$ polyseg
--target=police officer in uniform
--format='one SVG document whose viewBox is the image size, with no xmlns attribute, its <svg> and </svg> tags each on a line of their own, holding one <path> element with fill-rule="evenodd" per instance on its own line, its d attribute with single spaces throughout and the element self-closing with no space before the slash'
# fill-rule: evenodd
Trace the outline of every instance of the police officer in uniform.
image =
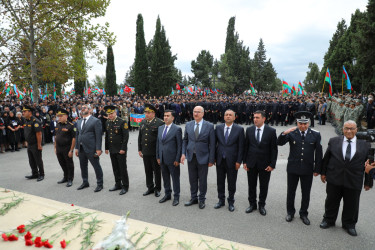
<svg viewBox="0 0 375 250">
<path fill-rule="evenodd" d="M 128 125 L 126 121 L 118 117 L 116 113 L 116 107 L 111 105 L 104 108 L 108 116 L 108 120 L 106 122 L 105 149 L 105 153 L 110 155 L 113 171 L 115 179 L 115 186 L 108 191 L 112 191 L 121 190 L 119 194 L 123 195 L 127 193 L 129 188 L 129 179 L 127 169 L 127 165 L 126 161 L 127 155 L 127 147 L 129 136 Z"/>
<path fill-rule="evenodd" d="M 30 179 L 37 179 L 38 182 L 44 180 L 44 169 L 42 157 L 42 126 L 41 122 L 33 116 L 34 109 L 28 105 L 24 105 L 22 112 L 25 119 L 25 125 L 24 130 L 25 138 L 28 144 L 27 152 L 28 154 L 29 162 L 32 172 L 32 174 L 28 176 L 25 176 L 25 178 Z"/>
<path fill-rule="evenodd" d="M 295 194 L 299 180 L 301 183 L 302 198 L 301 207 L 299 211 L 300 217 L 305 225 L 310 225 L 310 222 L 308 218 L 308 210 L 310 198 L 310 194 L 313 178 L 313 176 L 318 176 L 321 170 L 322 156 L 321 136 L 319 132 L 310 128 L 308 123 L 312 114 L 309 112 L 301 111 L 294 114 L 294 116 L 297 120 L 297 126 L 289 129 L 281 133 L 276 143 L 281 146 L 289 142 L 290 150 L 287 167 L 287 212 L 286 221 L 289 222 L 293 221 L 295 210 L 294 204 L 295 198 Z"/>
<path fill-rule="evenodd" d="M 76 129 L 73 123 L 68 121 L 69 112 L 64 109 L 60 108 L 57 111 L 56 116 L 58 117 L 58 121 L 57 125 L 55 129 L 55 144 L 54 142 L 55 151 L 58 161 L 63 171 L 64 175 L 63 179 L 57 182 L 59 184 L 65 183 L 67 182 L 66 186 L 71 188 L 74 176 L 74 172 L 73 153 L 75 145 Z"/>
<path fill-rule="evenodd" d="M 144 196 L 148 195 L 154 192 L 156 197 L 160 197 L 161 183 L 161 171 L 160 167 L 157 162 L 156 155 L 156 145 L 158 133 L 158 127 L 164 124 L 162 120 L 156 117 L 155 118 L 156 108 L 149 104 L 145 104 L 145 118 L 140 124 L 139 134 L 138 141 L 138 150 L 139 156 L 143 158 L 144 165 L 145 169 L 147 190 L 143 195 Z"/>
</svg>

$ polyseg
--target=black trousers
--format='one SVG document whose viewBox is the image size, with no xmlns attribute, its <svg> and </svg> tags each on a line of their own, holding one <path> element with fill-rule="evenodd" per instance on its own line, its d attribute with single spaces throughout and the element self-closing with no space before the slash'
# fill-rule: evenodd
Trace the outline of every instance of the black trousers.
<svg viewBox="0 0 375 250">
<path fill-rule="evenodd" d="M 256 206 L 257 201 L 257 197 L 256 193 L 258 176 L 259 176 L 259 188 L 260 186 L 259 200 L 258 204 L 260 207 L 264 207 L 268 192 L 268 187 L 271 174 L 271 172 L 268 172 L 263 169 L 259 169 L 255 166 L 254 168 L 250 168 L 247 172 L 248 182 L 248 198 L 250 205 Z"/>
<path fill-rule="evenodd" d="M 300 216 L 308 216 L 308 210 L 310 199 L 310 193 L 313 180 L 313 175 L 299 175 L 287 173 L 287 213 L 290 215 L 294 216 L 295 212 L 296 212 L 294 204 L 295 202 L 295 195 L 299 180 L 301 184 L 302 199 L 301 202 L 301 207 L 299 211 Z"/>
<path fill-rule="evenodd" d="M 234 197 L 236 190 L 236 185 L 238 170 L 235 169 L 235 165 L 233 166 L 228 167 L 227 163 L 225 159 L 222 159 L 221 164 L 216 166 L 217 178 L 217 183 L 218 197 L 220 202 L 225 203 L 225 180 L 227 176 L 228 188 L 228 203 L 232 205 L 234 204 L 235 200 L 234 201 Z"/>
<path fill-rule="evenodd" d="M 360 196 L 361 190 L 355 190 L 346 188 L 342 186 L 338 186 L 331 184 L 327 181 L 326 191 L 327 195 L 325 203 L 325 209 L 324 220 L 330 223 L 335 223 L 337 218 L 340 205 L 341 199 L 343 199 L 342 224 L 344 226 L 348 228 L 354 228 L 358 220 L 359 208 Z"/>
<path fill-rule="evenodd" d="M 68 145 L 63 147 L 56 145 L 56 153 L 58 161 L 62 169 L 64 174 L 64 178 L 72 181 L 74 178 L 74 165 L 73 158 L 70 158 L 68 155 L 71 145 Z"/>
<path fill-rule="evenodd" d="M 127 157 L 127 153 L 123 154 L 115 153 L 110 153 L 110 157 L 115 180 L 115 185 L 118 187 L 122 187 L 128 190 L 129 186 L 129 179 L 128 175 L 126 159 Z"/>
<path fill-rule="evenodd" d="M 84 151 L 83 147 L 80 147 L 79 154 L 80 165 L 81 171 L 81 175 L 84 183 L 88 183 L 88 162 L 89 160 L 94 169 L 97 181 L 97 185 L 103 185 L 103 172 L 100 164 L 99 157 L 94 157 L 94 153 L 88 153 Z"/>
<path fill-rule="evenodd" d="M 32 175 L 35 176 L 43 176 L 45 175 L 44 170 L 44 166 L 42 158 L 42 151 L 40 150 L 38 150 L 37 144 L 33 144 L 33 145 L 28 144 L 27 153 L 28 153 L 29 163 L 32 171 Z"/>
<path fill-rule="evenodd" d="M 143 155 L 143 159 L 146 177 L 146 185 L 149 190 L 153 190 L 155 189 L 159 191 L 161 190 L 161 171 L 156 159 L 156 155 L 147 156 Z M 155 180 L 155 185 L 154 182 L 154 178 Z"/>
<path fill-rule="evenodd" d="M 207 191 L 207 180 L 208 168 L 208 164 L 199 164 L 198 162 L 195 154 L 193 154 L 193 156 L 192 161 L 188 162 L 188 168 L 189 178 L 191 197 L 192 200 L 198 200 L 202 202 L 204 202 L 206 198 L 205 198 Z M 199 197 L 198 194 L 198 188 L 199 190 Z"/>
<path fill-rule="evenodd" d="M 174 199 L 175 199 L 179 200 L 180 194 L 180 166 L 168 165 L 164 163 L 161 163 L 161 170 L 165 192 L 165 195 L 170 196 L 172 192 L 171 185 L 171 179 L 172 177 L 174 195 Z"/>
<path fill-rule="evenodd" d="M 321 114 L 321 125 L 325 125 L 326 119 L 326 114 Z"/>
</svg>

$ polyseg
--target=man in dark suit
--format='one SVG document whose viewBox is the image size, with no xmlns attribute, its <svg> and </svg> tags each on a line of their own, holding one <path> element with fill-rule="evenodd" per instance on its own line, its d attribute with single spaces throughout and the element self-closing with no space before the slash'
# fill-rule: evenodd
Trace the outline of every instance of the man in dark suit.
<svg viewBox="0 0 375 250">
<path fill-rule="evenodd" d="M 180 189 L 180 166 L 179 162 L 181 157 L 182 145 L 182 129 L 173 123 L 175 114 L 173 110 L 166 110 L 164 113 L 164 119 L 165 125 L 160 126 L 158 129 L 158 135 L 156 147 L 156 156 L 158 164 L 161 166 L 161 170 L 164 184 L 165 196 L 158 202 L 163 203 L 171 199 L 171 183 L 170 179 L 172 178 L 173 183 L 174 199 L 172 205 L 176 207 L 179 203 Z"/>
<path fill-rule="evenodd" d="M 299 181 L 301 182 L 302 199 L 301 206 L 299 211 L 300 217 L 305 225 L 310 225 L 310 222 L 308 218 L 308 210 L 310 198 L 310 193 L 313 179 L 313 175 L 318 176 L 321 170 L 322 153 L 321 136 L 319 132 L 309 128 L 309 120 L 312 115 L 311 113 L 305 111 L 301 111 L 294 114 L 294 115 L 297 120 L 297 127 L 293 127 L 281 133 L 277 140 L 278 145 L 282 146 L 289 142 L 290 150 L 287 167 L 287 211 L 286 222 L 292 222 L 296 210 L 294 205 L 297 186 Z"/>
<path fill-rule="evenodd" d="M 371 178 L 375 179 L 375 162 L 374 162 L 370 164 L 369 161 L 367 161 L 365 167 L 365 171 L 368 175 L 369 173 L 370 178 Z"/>
<path fill-rule="evenodd" d="M 327 182 L 326 190 L 327 196 L 325 202 L 325 212 L 323 220 L 319 227 L 325 229 L 335 225 L 340 205 L 341 199 L 343 199 L 342 226 L 351 236 L 358 236 L 355 227 L 358 220 L 360 195 L 363 183 L 366 191 L 370 188 L 368 183 L 364 179 L 365 164 L 370 146 L 368 142 L 359 139 L 355 136 L 357 132 L 356 122 L 349 120 L 344 123 L 343 130 L 344 135 L 335 137 L 329 140 L 328 147 L 324 155 L 322 165 L 321 178 L 323 183 Z"/>
<path fill-rule="evenodd" d="M 103 172 L 99 160 L 99 158 L 102 153 L 102 125 L 100 120 L 92 116 L 92 108 L 85 104 L 82 107 L 81 114 L 83 119 L 79 120 L 77 124 L 76 142 L 75 149 L 76 147 L 75 153 L 77 157 L 79 157 L 80 162 L 81 174 L 83 181 L 82 185 L 77 189 L 80 190 L 89 187 L 88 176 L 88 160 L 94 168 L 96 176 L 97 182 L 97 186 L 93 192 L 100 192 L 103 188 Z"/>
<path fill-rule="evenodd" d="M 264 111 L 259 111 L 254 112 L 254 126 L 247 128 L 246 133 L 245 147 L 243 165 L 244 169 L 247 171 L 248 183 L 248 190 L 249 194 L 248 198 L 250 205 L 246 210 L 246 213 L 250 213 L 257 209 L 257 205 L 256 192 L 258 176 L 259 176 L 260 191 L 259 196 L 259 203 L 258 201 L 260 215 L 266 216 L 265 202 L 267 197 L 269 181 L 270 180 L 271 172 L 275 169 L 277 158 L 278 149 L 277 146 L 277 137 L 275 129 L 265 124 L 266 115 Z"/>
<path fill-rule="evenodd" d="M 215 210 L 225 205 L 225 179 L 227 176 L 229 194 L 228 199 L 228 208 L 232 213 L 234 210 L 234 197 L 236 190 L 236 185 L 238 170 L 239 169 L 243 158 L 244 140 L 244 128 L 234 123 L 235 117 L 234 111 L 227 109 L 224 115 L 225 124 L 217 125 L 215 130 L 216 140 L 216 159 L 217 185 L 219 202 L 214 206 Z"/>
<path fill-rule="evenodd" d="M 185 127 L 182 150 L 181 162 L 183 165 L 186 158 L 188 162 L 189 177 L 191 196 L 191 200 L 184 205 L 186 206 L 190 206 L 194 204 L 198 204 L 199 199 L 199 208 L 201 209 L 205 208 L 205 197 L 207 190 L 207 181 L 208 167 L 213 166 L 215 158 L 215 133 L 213 124 L 204 120 L 203 121 L 204 111 L 203 106 L 196 106 L 193 111 L 193 121 L 187 123 Z M 199 196 L 197 195 L 198 191 L 198 185 L 199 187 Z"/>
</svg>

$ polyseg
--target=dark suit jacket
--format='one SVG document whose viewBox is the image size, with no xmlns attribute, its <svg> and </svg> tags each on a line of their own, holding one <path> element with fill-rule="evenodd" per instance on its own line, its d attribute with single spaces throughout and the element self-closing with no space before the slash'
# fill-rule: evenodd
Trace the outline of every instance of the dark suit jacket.
<svg viewBox="0 0 375 250">
<path fill-rule="evenodd" d="M 364 182 L 364 174 L 365 162 L 367 158 L 370 145 L 367 141 L 357 139 L 356 146 L 356 152 L 350 161 L 346 162 L 343 155 L 342 148 L 344 136 L 340 136 L 329 139 L 328 147 L 324 155 L 322 165 L 322 175 L 326 175 L 326 180 L 330 183 L 339 186 L 343 186 L 347 188 L 357 190 L 361 190 Z"/>
<path fill-rule="evenodd" d="M 158 129 L 158 135 L 156 147 L 156 158 L 159 159 L 161 163 L 168 165 L 173 165 L 174 161 L 180 162 L 181 155 L 182 149 L 182 129 L 173 123 L 172 123 L 164 140 L 163 141 L 162 136 L 164 131 L 165 125 L 159 126 Z"/>
<path fill-rule="evenodd" d="M 92 153 L 94 154 L 96 150 L 101 150 L 102 148 L 102 125 L 100 120 L 91 115 L 89 119 L 87 120 L 83 129 L 82 131 L 81 127 L 84 119 L 78 120 L 77 126 L 76 139 L 76 144 L 75 148 L 79 150 L 81 143 L 83 148 L 86 153 Z"/>
<path fill-rule="evenodd" d="M 215 133 L 213 124 L 209 122 L 204 120 L 200 132 L 199 136 L 197 140 L 195 138 L 194 126 L 196 125 L 194 120 L 187 123 L 185 127 L 183 142 L 182 150 L 182 154 L 185 154 L 187 160 L 192 161 L 194 151 L 194 147 L 195 148 L 197 160 L 199 164 L 204 165 L 202 164 L 214 163 L 215 157 Z"/>
<path fill-rule="evenodd" d="M 220 166 L 224 152 L 225 154 L 227 166 L 234 168 L 236 162 L 242 163 L 244 147 L 244 128 L 234 123 L 228 138 L 228 142 L 225 144 L 225 138 L 224 133 L 225 124 L 221 124 L 216 126 L 215 132 L 216 136 L 216 161 L 218 166 Z"/>
<path fill-rule="evenodd" d="M 245 150 L 243 163 L 247 164 L 247 168 L 252 168 L 256 167 L 259 169 L 264 169 L 269 166 L 273 168 L 276 168 L 277 154 L 278 154 L 276 129 L 268 126 L 269 125 L 265 125 L 260 144 L 258 144 L 256 140 L 255 133 L 256 126 L 253 125 L 246 130 Z"/>
<path fill-rule="evenodd" d="M 278 145 L 284 145 L 289 142 L 290 147 L 290 151 L 288 159 L 287 170 L 288 173 L 299 175 L 311 175 L 314 173 L 320 173 L 321 169 L 322 155 L 323 155 L 321 143 L 321 136 L 319 132 L 309 128 L 306 132 L 305 139 L 306 140 L 302 141 L 302 137 L 298 129 L 286 135 L 284 135 L 281 133 L 277 140 Z"/>
</svg>

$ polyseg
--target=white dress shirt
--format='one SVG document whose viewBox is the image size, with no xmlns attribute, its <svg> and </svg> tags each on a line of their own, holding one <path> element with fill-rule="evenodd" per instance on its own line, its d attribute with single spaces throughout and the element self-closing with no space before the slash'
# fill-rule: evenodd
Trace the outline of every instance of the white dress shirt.
<svg viewBox="0 0 375 250">
<path fill-rule="evenodd" d="M 91 115 L 88 116 L 82 119 L 81 126 L 81 130 L 83 127 L 84 119 L 86 119 L 86 121 L 85 126 L 88 120 L 91 116 Z"/>
<path fill-rule="evenodd" d="M 162 137 L 164 133 L 166 129 L 167 131 L 166 130 L 166 135 L 167 135 L 172 125 L 172 123 L 168 125 L 165 124 L 165 127 L 162 134 Z"/>
<path fill-rule="evenodd" d="M 225 137 L 225 133 L 226 135 L 227 128 L 229 128 L 228 133 L 228 137 L 229 137 L 231 130 L 233 126 L 233 122 L 231 126 L 228 127 L 225 123 L 224 130 L 224 139 Z"/>
<path fill-rule="evenodd" d="M 265 126 L 263 123 L 262 127 L 259 128 L 257 127 L 255 127 L 255 139 L 257 139 L 257 137 L 258 129 L 260 129 L 259 134 L 260 134 L 259 137 L 259 143 L 262 139 L 262 135 L 264 130 L 264 126 Z"/>
<path fill-rule="evenodd" d="M 199 134 L 200 134 L 202 127 L 203 123 L 203 119 L 198 123 L 195 121 L 194 122 L 194 131 L 195 131 L 197 124 L 199 125 Z"/>
<path fill-rule="evenodd" d="M 354 136 L 351 140 L 351 144 L 350 142 L 351 148 L 351 153 L 350 160 L 351 160 L 356 152 L 356 136 Z M 347 142 L 348 140 L 344 135 L 344 139 L 342 147 L 343 156 L 344 160 L 345 158 L 347 147 L 349 143 Z"/>
</svg>

